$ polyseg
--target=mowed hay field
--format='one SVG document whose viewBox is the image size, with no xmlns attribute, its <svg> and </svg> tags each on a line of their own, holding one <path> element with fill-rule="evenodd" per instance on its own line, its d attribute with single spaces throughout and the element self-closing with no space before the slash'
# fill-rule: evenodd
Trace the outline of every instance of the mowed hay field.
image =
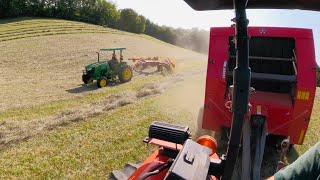
<svg viewBox="0 0 320 180">
<path fill-rule="evenodd" d="M 196 61 L 200 57 L 202 61 L 205 56 L 170 45 L 150 37 L 142 35 L 137 35 L 96 26 L 83 23 L 57 20 L 49 20 L 34 19 L 2 24 L 0 26 L 0 47 L 2 50 L 0 60 L 1 76 L 0 83 L 2 92 L 0 96 L 1 100 L 0 107 L 1 110 L 39 104 L 76 96 L 77 92 L 88 90 L 85 88 L 81 90 L 81 73 L 85 65 L 96 61 L 97 57 L 96 53 L 100 48 L 115 47 L 125 47 L 129 49 L 125 53 L 125 57 L 156 56 L 161 56 L 166 57 L 171 56 L 177 58 L 178 62 L 184 62 L 190 60 Z M 102 58 L 110 58 L 110 54 L 102 54 Z M 15 40 L 9 41 L 10 37 Z M 46 33 L 48 31 L 52 32 L 50 34 Z M 181 68 L 181 64 L 177 67 Z"/>
<path fill-rule="evenodd" d="M 143 160 L 150 152 L 150 148 L 145 147 L 141 140 L 147 135 L 148 126 L 152 121 L 157 120 L 193 125 L 193 119 L 203 100 L 206 62 L 206 56 L 168 44 L 148 36 L 133 34 L 84 23 L 52 19 L 39 19 L 25 18 L 0 21 L 0 48 L 2 49 L 0 59 L 1 78 L 0 83 L 0 147 L 0 179 L 17 178 L 103 178 L 108 176 L 112 169 L 121 169 L 127 161 L 135 162 Z M 96 50 L 108 47 L 126 47 L 125 59 L 132 57 L 153 56 L 172 57 L 176 59 L 177 67 L 175 75 L 166 77 L 161 75 L 141 76 L 134 76 L 131 82 L 124 84 L 115 84 L 99 89 L 93 84 L 84 86 L 81 80 L 82 70 L 85 65 L 96 61 Z M 177 103 L 161 97 L 168 96 L 171 88 L 179 88 Z M 189 106 L 179 108 L 179 99 L 187 99 L 193 104 Z M 198 92 L 188 91 L 185 87 L 195 83 Z M 110 54 L 102 54 L 100 58 L 110 57 Z"/>
<path fill-rule="evenodd" d="M 126 162 L 135 162 L 142 161 L 155 147 L 143 145 L 142 139 L 146 136 L 149 124 L 156 119 L 168 122 L 189 125 L 194 133 L 198 109 L 203 104 L 206 70 L 206 56 L 168 44 L 148 36 L 134 34 L 84 23 L 53 19 L 43 19 L 26 18 L 0 21 L 0 46 L 1 50 L 0 61 L 0 100 L 0 179 L 106 179 L 113 169 L 122 169 Z M 81 77 L 83 66 L 96 61 L 96 50 L 109 47 L 126 47 L 125 58 L 147 56 L 174 57 L 178 65 L 174 75 L 165 77 L 161 75 L 135 76 L 130 83 L 111 85 L 105 88 L 99 89 L 93 84 L 86 86 L 82 85 Z M 302 153 L 319 140 L 320 109 L 319 96 L 316 101 L 309 129 L 303 146 L 297 146 L 294 152 L 298 154 Z M 108 57 L 102 54 L 102 58 Z"/>
</svg>

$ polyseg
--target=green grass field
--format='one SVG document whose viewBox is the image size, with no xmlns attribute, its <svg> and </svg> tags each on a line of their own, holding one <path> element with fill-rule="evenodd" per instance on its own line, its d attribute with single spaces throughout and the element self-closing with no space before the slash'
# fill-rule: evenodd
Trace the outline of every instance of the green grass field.
<svg viewBox="0 0 320 180">
<path fill-rule="evenodd" d="M 0 63 L 0 88 L 2 101 L 0 105 L 0 179 L 105 179 L 113 169 L 122 169 L 126 162 L 134 162 L 143 161 L 155 147 L 145 145 L 142 141 L 147 134 L 149 124 L 156 119 L 168 122 L 189 125 L 194 133 L 198 109 L 203 104 L 206 70 L 206 56 L 180 48 L 176 47 L 144 35 L 137 35 L 120 31 L 83 23 L 55 19 L 23 18 L 23 19 L 0 20 L 0 46 L 1 50 Z M 82 68 L 87 64 L 95 60 L 95 51 L 101 47 L 124 46 L 128 48 L 124 58 L 146 56 L 168 56 L 176 58 L 178 67 L 175 76 L 164 77 L 160 75 L 144 76 L 137 76 L 129 83 L 97 89 L 95 85 L 82 86 L 81 78 Z M 295 146 L 294 153 L 288 155 L 289 162 L 297 154 L 302 154 L 320 139 L 319 129 L 320 125 L 320 89 L 318 89 L 318 96 L 315 102 L 311 122 L 303 146 Z M 151 92 L 150 85 L 158 91 Z"/>
</svg>

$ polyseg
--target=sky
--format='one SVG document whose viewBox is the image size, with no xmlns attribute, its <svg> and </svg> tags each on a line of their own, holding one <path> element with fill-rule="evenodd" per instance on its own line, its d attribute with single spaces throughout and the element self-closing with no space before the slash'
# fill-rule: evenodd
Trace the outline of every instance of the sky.
<svg viewBox="0 0 320 180">
<path fill-rule="evenodd" d="M 153 22 L 162 25 L 170 26 L 176 28 L 180 27 L 183 28 L 191 28 L 196 27 L 200 29 L 210 30 L 210 27 L 220 27 L 229 26 L 233 23 L 230 21 L 234 16 L 234 10 L 202 11 L 195 11 L 182 0 L 109 0 L 115 3 L 118 9 L 131 8 L 140 14 L 151 20 Z M 247 17 L 249 20 L 249 26 L 264 26 L 287 27 L 309 28 L 313 30 L 314 40 L 315 42 L 316 58 L 318 65 L 320 65 L 320 12 L 297 10 L 247 10 Z"/>
</svg>

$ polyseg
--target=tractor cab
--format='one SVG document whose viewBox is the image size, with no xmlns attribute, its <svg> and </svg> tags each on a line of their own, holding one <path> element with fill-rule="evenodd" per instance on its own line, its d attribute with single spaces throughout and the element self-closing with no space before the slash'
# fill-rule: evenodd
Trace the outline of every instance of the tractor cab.
<svg viewBox="0 0 320 180">
<path fill-rule="evenodd" d="M 105 49 L 100 49 L 100 51 L 112 51 L 112 55 L 111 59 L 107 59 L 107 62 L 109 66 L 111 71 L 114 71 L 116 67 L 119 63 L 123 61 L 123 53 L 122 55 L 123 50 L 127 49 L 125 48 L 103 48 Z M 116 51 L 119 51 L 119 59 L 118 59 Z M 99 60 L 100 52 L 97 52 L 98 56 L 98 62 Z"/>
<path fill-rule="evenodd" d="M 100 51 L 112 51 L 112 56 L 110 60 L 106 60 L 108 61 L 108 64 L 114 64 L 114 63 L 116 64 L 123 61 L 123 53 L 121 52 L 127 48 L 103 48 L 105 49 L 100 49 Z M 119 51 L 119 59 L 118 59 L 116 51 Z M 98 56 L 98 60 L 99 62 L 100 52 L 97 52 Z"/>
<path fill-rule="evenodd" d="M 127 48 L 104 48 L 97 52 L 98 57 L 98 61 L 94 63 L 90 64 L 86 66 L 84 72 L 83 70 L 82 81 L 86 84 L 91 83 L 94 81 L 92 80 L 97 80 L 97 85 L 99 88 L 107 85 L 107 81 L 113 81 L 120 80 L 120 82 L 127 82 L 131 80 L 133 74 L 132 72 L 132 68 L 127 64 L 128 63 L 123 61 L 123 56 L 122 52 Z M 106 61 L 100 61 L 100 56 L 102 51 L 112 52 L 112 57 L 109 59 L 104 60 Z M 116 53 L 118 50 L 119 52 L 119 56 L 120 58 L 118 60 Z"/>
</svg>

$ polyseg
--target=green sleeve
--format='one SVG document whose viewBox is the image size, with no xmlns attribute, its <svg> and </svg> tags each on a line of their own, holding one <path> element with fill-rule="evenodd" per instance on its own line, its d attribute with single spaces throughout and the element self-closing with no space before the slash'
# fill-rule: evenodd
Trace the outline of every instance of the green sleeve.
<svg viewBox="0 0 320 180">
<path fill-rule="evenodd" d="M 295 161 L 284 169 L 279 171 L 274 175 L 274 179 L 277 180 L 301 180 L 299 179 L 306 180 L 320 180 L 320 141 L 307 151 Z"/>
</svg>

